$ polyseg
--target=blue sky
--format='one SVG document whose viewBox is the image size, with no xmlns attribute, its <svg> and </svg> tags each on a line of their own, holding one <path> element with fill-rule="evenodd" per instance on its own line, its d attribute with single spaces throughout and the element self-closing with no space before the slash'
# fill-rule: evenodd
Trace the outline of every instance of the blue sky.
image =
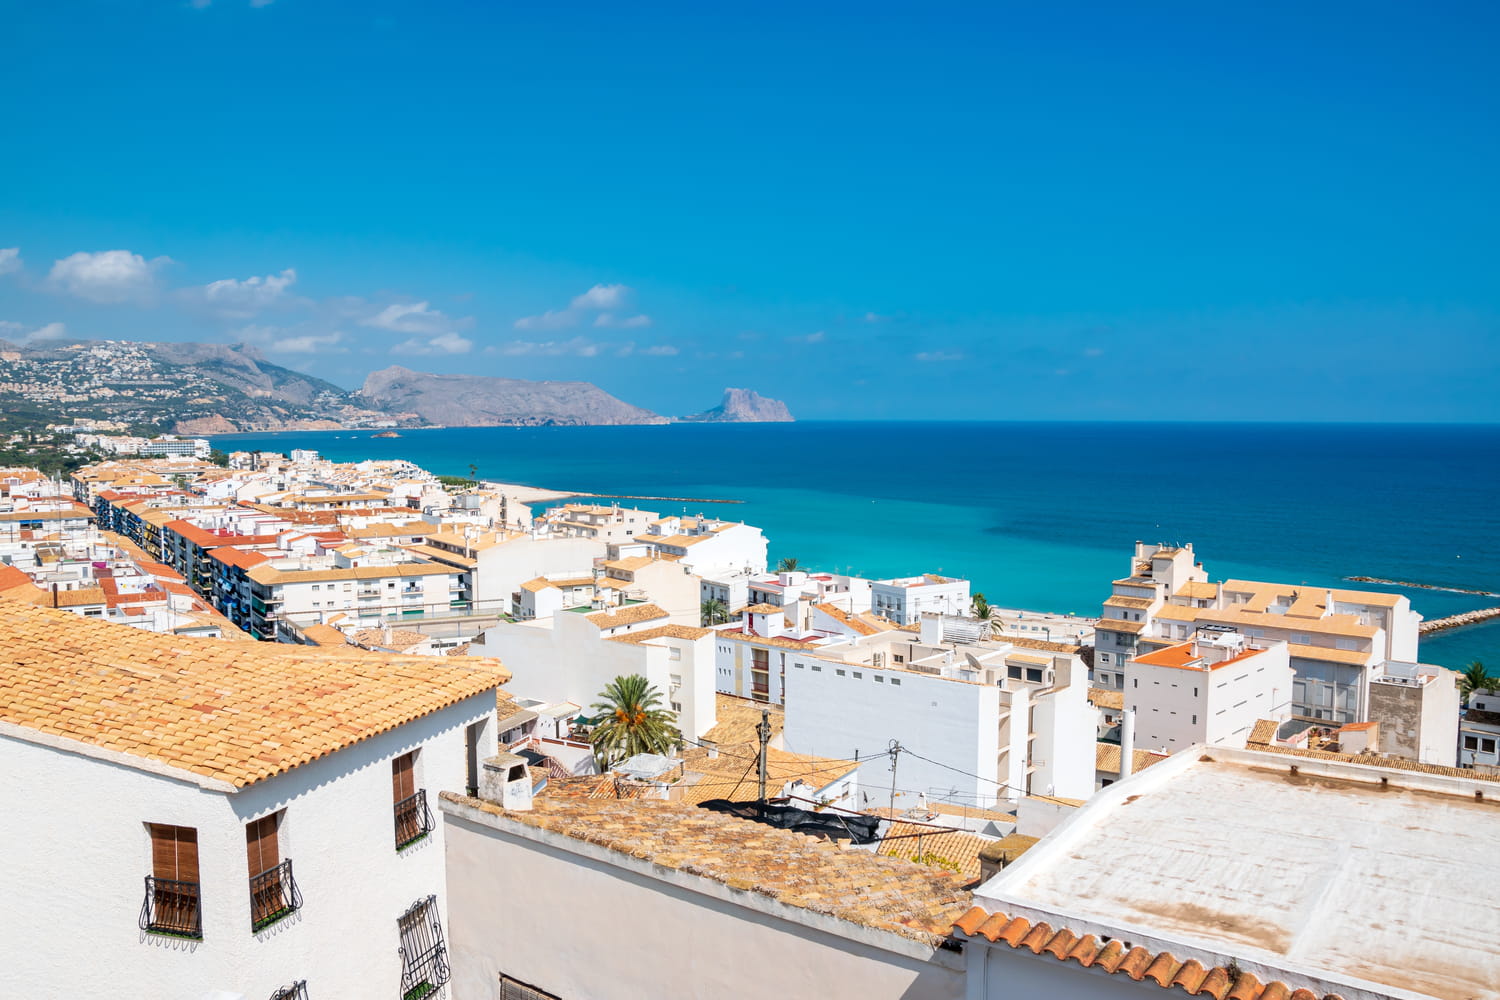
<svg viewBox="0 0 1500 1000">
<path fill-rule="evenodd" d="M 1500 65 L 1491 54 L 1500 8 L 1488 3 L 627 4 L 123 0 L 53 4 L 0 0 L 0 249 L 0 316 L 0 337 L 201 340 L 254 344 L 272 360 L 354 386 L 380 366 L 588 381 L 664 414 L 704 409 L 730 384 L 784 398 L 803 418 L 1500 420 L 1500 193 Z"/>
</svg>

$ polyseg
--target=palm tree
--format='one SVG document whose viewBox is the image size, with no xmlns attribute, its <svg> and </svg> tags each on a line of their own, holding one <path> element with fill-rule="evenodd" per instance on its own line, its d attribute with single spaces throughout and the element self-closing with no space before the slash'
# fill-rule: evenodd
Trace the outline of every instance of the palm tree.
<svg viewBox="0 0 1500 1000">
<path fill-rule="evenodd" d="M 1461 699 L 1465 704 L 1475 691 L 1482 690 L 1500 690 L 1500 678 L 1490 673 L 1481 661 L 1476 660 L 1471 662 L 1460 672 L 1457 680 Z"/>
<path fill-rule="evenodd" d="M 779 560 L 778 567 L 778 572 L 792 572 L 798 570 L 799 560 L 795 557 L 785 557 Z"/>
<path fill-rule="evenodd" d="M 730 613 L 728 605 L 724 601 L 712 598 L 703 602 L 700 609 L 702 624 L 707 627 L 725 623 L 730 620 Z"/>
<path fill-rule="evenodd" d="M 971 611 L 973 616 L 983 621 L 989 620 L 991 616 L 991 608 L 986 599 L 984 594 L 980 592 L 976 592 L 972 594 L 972 604 Z"/>
<path fill-rule="evenodd" d="M 676 713 L 659 708 L 661 695 L 643 676 L 635 674 L 614 678 L 601 693 L 592 710 L 604 717 L 592 734 L 593 751 L 603 767 L 607 767 L 640 753 L 664 753 L 681 742 L 681 734 L 676 725 Z"/>
</svg>

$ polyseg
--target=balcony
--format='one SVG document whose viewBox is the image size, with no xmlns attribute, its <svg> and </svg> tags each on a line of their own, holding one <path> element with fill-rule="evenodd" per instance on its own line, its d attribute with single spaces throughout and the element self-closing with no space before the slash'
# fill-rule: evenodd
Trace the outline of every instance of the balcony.
<svg viewBox="0 0 1500 1000">
<path fill-rule="evenodd" d="M 300 909 L 303 901 L 292 874 L 292 861 L 288 859 L 249 880 L 252 911 L 252 931 L 257 932 L 286 917 Z"/>
<path fill-rule="evenodd" d="M 398 851 L 420 840 L 431 832 L 433 825 L 433 817 L 426 803 L 425 789 L 419 789 L 412 795 L 396 803 L 394 809 L 395 846 Z"/>
<path fill-rule="evenodd" d="M 198 940 L 203 938 L 199 883 L 169 880 L 146 876 L 145 881 L 145 895 L 138 925 L 145 932 Z"/>
</svg>

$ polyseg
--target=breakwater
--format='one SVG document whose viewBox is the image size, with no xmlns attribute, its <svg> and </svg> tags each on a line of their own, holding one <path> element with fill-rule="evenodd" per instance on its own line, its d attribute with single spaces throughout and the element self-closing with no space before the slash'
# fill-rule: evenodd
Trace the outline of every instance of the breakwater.
<svg viewBox="0 0 1500 1000">
<path fill-rule="evenodd" d="M 1424 622 L 1419 625 L 1420 634 L 1427 634 L 1480 623 L 1494 619 L 1500 618 L 1500 606 L 1470 611 Z"/>
<path fill-rule="evenodd" d="M 1349 582 L 1370 583 L 1390 586 L 1483 596 L 1500 597 L 1500 592 L 1496 592 L 1474 589 L 1450 587 L 1406 581 L 1363 576 L 1351 576 L 1343 578 Z"/>
</svg>

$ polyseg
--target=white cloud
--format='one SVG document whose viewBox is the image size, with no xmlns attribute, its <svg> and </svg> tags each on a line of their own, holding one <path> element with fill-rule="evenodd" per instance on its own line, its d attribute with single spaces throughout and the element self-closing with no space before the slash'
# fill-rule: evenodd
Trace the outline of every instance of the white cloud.
<svg viewBox="0 0 1500 1000">
<path fill-rule="evenodd" d="M 678 348 L 671 345 L 655 345 L 644 350 L 643 353 L 652 356 L 676 356 L 679 352 Z"/>
<path fill-rule="evenodd" d="M 604 345 L 581 337 L 577 337 L 564 341 L 533 342 L 529 341 L 513 341 L 498 347 L 498 353 L 508 356 L 564 356 L 593 357 L 598 355 Z"/>
<path fill-rule="evenodd" d="M 38 341 L 60 339 L 67 335 L 66 326 L 60 322 L 49 323 L 28 332 L 23 324 L 11 321 L 0 321 L 0 338 L 4 338 L 23 345 L 34 343 Z"/>
<path fill-rule="evenodd" d="M 140 255 L 124 250 L 111 250 L 96 253 L 78 252 L 55 262 L 49 274 L 48 283 L 54 288 L 74 296 L 98 303 L 111 304 L 130 302 L 144 303 L 154 296 L 156 289 L 156 271 L 170 260 L 164 256 L 148 261 Z"/>
<path fill-rule="evenodd" d="M 622 328 L 639 328 L 651 326 L 651 320 L 649 316 L 642 314 L 629 317 L 618 317 L 611 313 L 606 312 L 598 315 L 595 320 L 593 326 L 603 328 L 615 327 Z"/>
<path fill-rule="evenodd" d="M 12 273 L 21 270 L 22 262 L 19 252 L 19 248 L 0 248 L 0 275 Z"/>
<path fill-rule="evenodd" d="M 273 340 L 267 346 L 268 351 L 283 353 L 304 354 L 338 352 L 343 353 L 348 349 L 339 346 L 343 340 L 343 334 L 337 331 L 324 335 L 297 335 Z"/>
<path fill-rule="evenodd" d="M 891 317 L 884 315 L 878 314 L 872 311 L 863 315 L 862 320 L 867 323 L 877 323 L 889 320 Z"/>
<path fill-rule="evenodd" d="M 641 315 L 618 319 L 607 311 L 622 308 L 633 296 L 633 289 L 623 284 L 604 285 L 596 284 L 585 292 L 574 297 L 565 309 L 549 310 L 541 314 L 523 317 L 515 321 L 514 328 L 522 330 L 535 330 L 544 331 L 565 329 L 576 325 L 590 312 L 598 313 L 593 325 L 599 327 L 643 327 L 651 324 L 649 316 Z"/>
<path fill-rule="evenodd" d="M 622 284 L 605 285 L 597 284 L 572 300 L 569 308 L 576 310 L 604 310 L 620 308 L 632 294 L 632 289 Z"/>
<path fill-rule="evenodd" d="M 448 354 L 466 354 L 473 348 L 473 341 L 454 332 L 446 332 L 426 340 L 414 337 L 391 348 L 391 353 L 421 355 Z"/>
<path fill-rule="evenodd" d="M 222 315 L 235 318 L 248 318 L 284 298 L 286 290 L 297 281 L 295 269 L 287 268 L 278 275 L 254 276 L 244 280 L 224 279 L 212 282 L 193 292 L 200 294 L 203 301 Z"/>
<path fill-rule="evenodd" d="M 930 352 L 920 352 L 914 355 L 914 359 L 920 362 L 954 362 L 963 360 L 964 356 L 961 352 L 951 351 L 934 351 Z"/>
<path fill-rule="evenodd" d="M 786 338 L 789 342 L 796 342 L 810 344 L 820 343 L 826 339 L 826 332 L 820 330 L 809 334 L 796 336 L 790 336 Z"/>
<path fill-rule="evenodd" d="M 429 302 L 423 301 L 417 303 L 389 305 L 376 314 L 359 320 L 361 325 L 400 333 L 433 334 L 449 332 L 458 324 L 440 311 L 429 308 Z"/>
<path fill-rule="evenodd" d="M 515 321 L 513 328 L 523 330 L 553 330 L 562 329 L 575 325 L 579 318 L 575 312 L 570 310 L 550 310 L 540 315 L 523 317 Z"/>
</svg>

